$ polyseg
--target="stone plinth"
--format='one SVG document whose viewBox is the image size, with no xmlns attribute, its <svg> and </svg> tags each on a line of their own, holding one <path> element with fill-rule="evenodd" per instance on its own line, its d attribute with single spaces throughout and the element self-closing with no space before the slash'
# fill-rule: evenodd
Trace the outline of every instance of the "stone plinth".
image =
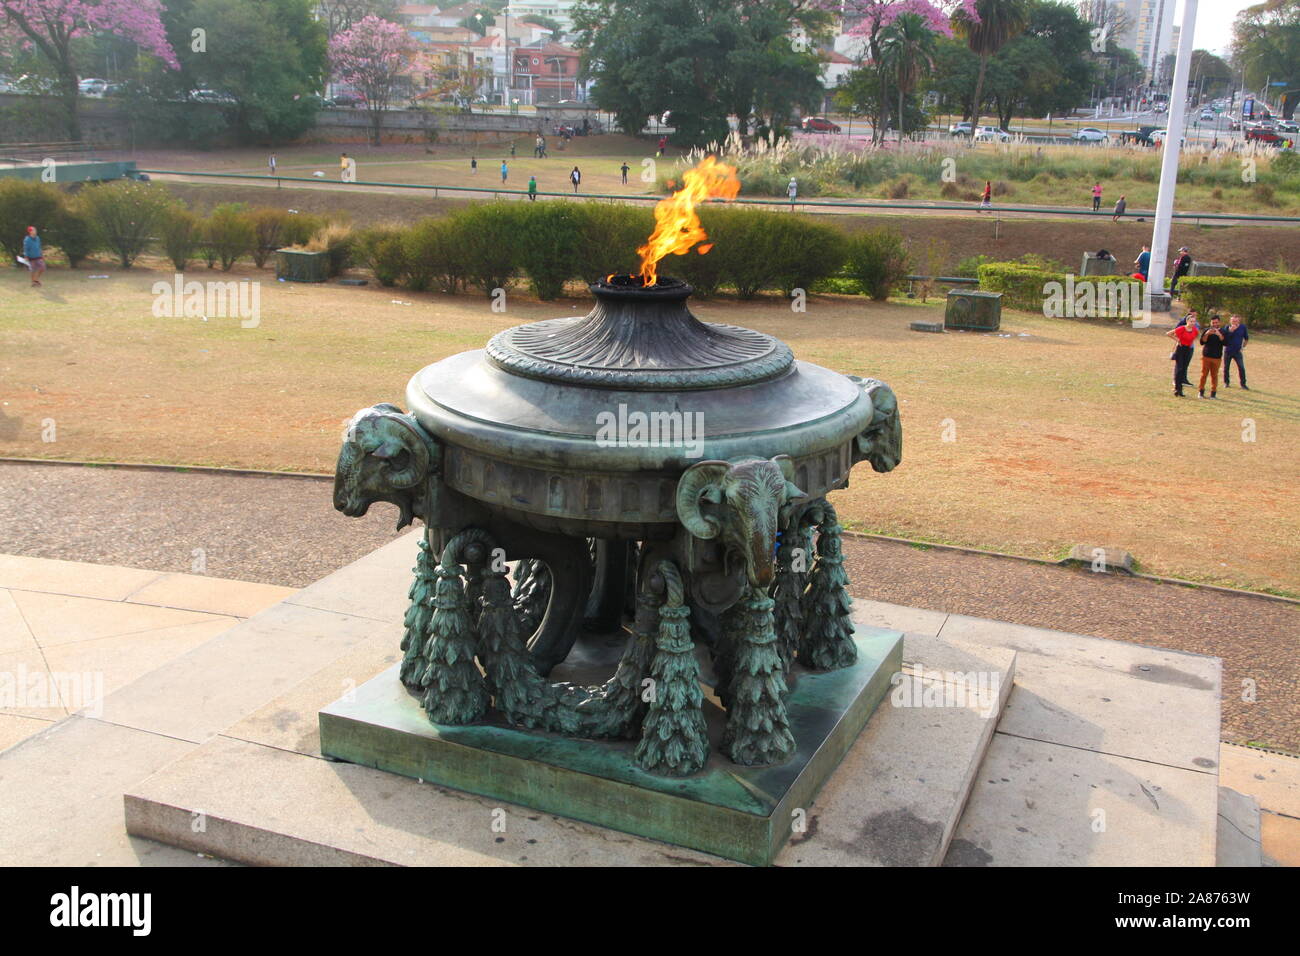
<svg viewBox="0 0 1300 956">
<path fill-rule="evenodd" d="M 1116 261 L 1112 258 L 1100 258 L 1091 253 L 1084 253 L 1082 260 L 1080 276 L 1111 276 L 1116 274 Z"/>
<path fill-rule="evenodd" d="M 1191 276 L 1226 276 L 1228 272 L 1228 268 L 1226 264 L 1220 263 L 1197 261 L 1193 261 L 1189 274 Z"/>
<path fill-rule="evenodd" d="M 948 291 L 944 325 L 946 329 L 985 331 L 997 331 L 1000 327 L 1001 293 L 991 292 L 959 290 Z"/>
<path fill-rule="evenodd" d="M 902 634 L 895 631 L 860 626 L 857 632 L 858 662 L 850 667 L 820 674 L 793 668 L 787 707 L 797 750 L 792 759 L 778 766 L 751 768 L 732 763 L 718 752 L 725 715 L 716 705 L 705 705 L 713 754 L 702 773 L 683 778 L 662 777 L 638 769 L 631 760 L 635 741 L 595 741 L 515 729 L 501 724 L 454 726 L 430 724 L 418 701 L 400 684 L 396 664 L 319 713 L 321 751 L 324 756 L 370 767 L 753 864 L 766 865 L 786 843 L 796 821 L 804 821 L 815 796 L 848 751 L 902 667 Z"/>
</svg>

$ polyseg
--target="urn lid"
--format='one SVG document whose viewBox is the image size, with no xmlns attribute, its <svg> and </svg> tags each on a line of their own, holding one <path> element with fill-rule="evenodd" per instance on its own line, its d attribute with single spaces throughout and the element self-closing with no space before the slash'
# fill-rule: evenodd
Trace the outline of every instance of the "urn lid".
<svg viewBox="0 0 1300 956">
<path fill-rule="evenodd" d="M 761 332 L 724 324 L 705 324 L 694 317 L 684 303 L 693 290 L 687 283 L 666 276 L 647 289 L 636 276 L 611 276 L 589 287 L 596 299 L 596 306 L 587 316 L 554 318 L 508 329 L 492 337 L 487 347 L 487 360 L 506 372 L 547 381 L 591 387 L 645 391 L 675 391 L 739 386 L 775 378 L 788 372 L 795 360 L 786 344 Z"/>
</svg>

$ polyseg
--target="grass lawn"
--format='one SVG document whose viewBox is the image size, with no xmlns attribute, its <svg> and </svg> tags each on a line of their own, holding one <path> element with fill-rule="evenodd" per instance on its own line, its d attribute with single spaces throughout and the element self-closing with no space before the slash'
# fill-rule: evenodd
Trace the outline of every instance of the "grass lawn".
<svg viewBox="0 0 1300 956">
<path fill-rule="evenodd" d="M 1216 402 L 1171 397 L 1169 342 L 1158 329 L 1141 330 L 1006 311 L 1002 334 L 920 334 L 906 329 L 911 319 L 940 317 L 940 304 L 871 304 L 852 297 L 815 297 L 800 315 L 779 299 L 695 301 L 700 319 L 749 325 L 784 338 L 800 358 L 891 383 L 901 399 L 906 438 L 903 465 L 886 477 L 859 467 L 852 487 L 835 495 L 842 516 L 853 528 L 1055 559 L 1077 543 L 1127 548 L 1148 572 L 1300 595 L 1300 466 L 1300 335 L 1256 333 L 1246 354 L 1253 391 L 1222 390 Z M 345 420 L 358 408 L 383 400 L 404 404 L 405 383 L 419 367 L 455 352 L 482 346 L 490 334 L 509 325 L 589 310 L 588 296 L 544 303 L 513 293 L 506 314 L 493 313 L 485 297 L 414 294 L 404 290 L 284 284 L 243 264 L 229 274 L 194 269 L 191 279 L 261 279 L 261 325 L 242 330 L 237 319 L 155 318 L 151 285 L 173 271 L 154 260 L 125 273 L 98 262 L 76 271 L 55 268 L 37 291 L 17 269 L 0 271 L 0 456 L 181 463 L 330 472 Z"/>
<path fill-rule="evenodd" d="M 1155 149 L 976 144 L 954 141 L 933 143 L 927 150 L 908 145 L 904 163 L 882 181 L 859 189 L 840 183 L 822 188 L 817 198 L 899 199 L 913 201 L 976 202 L 987 178 L 997 184 L 996 204 L 1091 209 L 1091 187 L 1100 179 L 1107 211 L 1124 194 L 1130 210 L 1155 208 L 1161 154 Z M 289 147 L 276 151 L 280 175 L 306 178 L 320 170 L 329 181 L 339 181 L 339 154 L 345 150 L 357 163 L 357 181 L 485 188 L 501 185 L 499 167 L 504 158 L 509 165 L 508 189 L 526 189 L 530 174 L 537 177 L 540 192 L 572 192 L 568 177 L 575 164 L 581 169 L 583 193 L 618 195 L 662 195 L 655 182 L 677 176 L 680 151 L 671 150 L 650 169 L 651 181 L 641 181 L 642 160 L 654 158 L 654 140 L 610 134 L 575 138 L 563 150 L 557 137 L 548 137 L 549 158 L 533 159 L 531 136 L 515 140 L 517 156 L 509 156 L 510 141 L 485 146 L 322 144 Z M 1285 189 L 1243 177 L 1242 157 L 1230 153 L 1216 157 L 1184 156 L 1177 201 L 1178 211 L 1300 216 L 1300 193 L 1291 179 Z M 155 150 L 120 154 L 146 168 L 189 171 L 266 174 L 268 150 L 233 149 L 214 152 Z M 782 197 L 788 171 L 777 178 L 780 188 L 764 193 L 747 187 L 742 194 L 753 199 L 769 195 Z M 1257 161 L 1259 171 L 1267 171 L 1275 150 L 1262 150 Z M 949 159 L 958 181 L 948 185 L 943 177 Z M 621 184 L 620 166 L 626 161 L 630 168 L 628 185 Z M 881 152 L 881 162 L 892 162 L 893 146 Z M 478 160 L 477 172 L 471 170 L 471 156 Z"/>
</svg>

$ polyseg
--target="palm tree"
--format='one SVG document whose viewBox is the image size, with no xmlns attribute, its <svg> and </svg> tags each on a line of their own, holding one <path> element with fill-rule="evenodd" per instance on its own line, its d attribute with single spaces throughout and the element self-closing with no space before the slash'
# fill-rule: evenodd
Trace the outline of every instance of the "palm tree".
<svg viewBox="0 0 1300 956">
<path fill-rule="evenodd" d="M 1012 39 L 1024 32 L 1029 22 L 1030 6 L 1028 0 L 976 0 L 974 7 L 979 20 L 973 20 L 962 7 L 953 16 L 952 23 L 956 32 L 965 39 L 970 50 L 980 57 L 980 66 L 975 91 L 971 126 L 972 138 L 978 129 L 982 105 L 983 88 L 988 60 Z"/>
<path fill-rule="evenodd" d="M 904 100 L 906 95 L 914 90 L 923 75 L 933 69 L 936 50 L 936 37 L 920 15 L 913 13 L 903 13 L 884 32 L 881 39 L 881 53 L 895 77 L 898 90 L 899 112 L 899 142 L 903 142 L 904 130 Z"/>
</svg>

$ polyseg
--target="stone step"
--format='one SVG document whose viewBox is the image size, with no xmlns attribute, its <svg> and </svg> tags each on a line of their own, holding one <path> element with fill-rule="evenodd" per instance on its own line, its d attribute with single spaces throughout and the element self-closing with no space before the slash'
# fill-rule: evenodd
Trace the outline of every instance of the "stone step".
<svg viewBox="0 0 1300 956">
<path fill-rule="evenodd" d="M 1255 797 L 1239 793 L 1222 785 L 1219 789 L 1219 803 L 1217 829 L 1216 865 L 1222 867 L 1258 867 L 1264 865 L 1261 841 L 1261 816 L 1260 805 Z"/>
<path fill-rule="evenodd" d="M 947 866 L 1215 866 L 1219 814 L 1219 659 L 1079 635 L 950 615 L 939 628 L 939 637 L 956 645 L 999 646 L 1017 651 L 1017 684 L 1008 703 L 945 861 Z"/>
<path fill-rule="evenodd" d="M 385 646 L 398 644 L 416 537 L 407 535 L 356 562 L 339 587 L 293 590 L 197 576 L 0 555 L 0 625 L 22 617 L 6 614 L 5 596 L 15 593 L 31 607 L 62 601 L 53 611 L 71 607 L 87 620 L 77 642 L 61 644 L 58 631 L 49 636 L 58 647 L 105 652 L 105 697 L 70 715 L 66 707 L 44 719 L 0 711 L 0 758 L 0 859 L 15 865 L 187 865 L 200 860 L 194 855 L 128 836 L 122 825 L 122 795 L 136 784 L 333 661 L 372 635 L 382 634 Z M 378 620 L 340 611 L 355 594 L 349 587 L 365 590 L 369 610 L 396 618 Z M 119 618 L 145 622 L 120 636 L 100 637 L 95 629 Z M 6 741 L 6 723 L 22 721 L 22 739 Z M 45 640 L 37 620 L 37 633 L 23 632 L 22 640 Z M 195 619 L 176 623 L 166 616 L 187 613 Z M 176 634 L 177 628 L 208 629 L 202 634 Z M 6 670 L 6 648 L 0 645 L 0 673 Z M 241 622 L 239 616 L 259 607 L 266 609 Z M 14 639 L 13 629 L 0 628 L 6 639 Z"/>
<path fill-rule="evenodd" d="M 125 797 L 126 826 L 132 834 L 206 854 L 261 865 L 327 864 L 441 865 L 475 863 L 650 865 L 728 863 L 712 856 L 358 766 L 327 761 L 320 756 L 316 712 L 397 660 L 396 639 L 377 635 L 133 788 Z M 807 825 L 776 858 L 777 865 L 937 865 L 942 859 L 1012 684 L 1015 652 L 951 647 L 926 634 L 905 637 L 903 676 L 806 813 Z M 493 820 L 504 820 L 505 831 L 493 830 Z"/>
</svg>

